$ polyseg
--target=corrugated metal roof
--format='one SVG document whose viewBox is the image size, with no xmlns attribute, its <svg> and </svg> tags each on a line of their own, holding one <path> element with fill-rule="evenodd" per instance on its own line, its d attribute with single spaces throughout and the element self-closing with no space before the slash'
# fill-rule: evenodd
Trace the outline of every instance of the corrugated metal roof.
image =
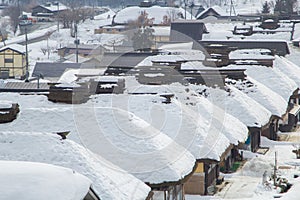
<svg viewBox="0 0 300 200">
<path fill-rule="evenodd" d="M 39 85 L 39 89 L 37 83 L 28 82 L 30 83 L 24 82 L 8 82 L 8 84 L 7 82 L 3 88 L 4 89 L 22 90 L 33 90 L 38 89 L 47 90 L 49 89 L 49 85 L 46 83 L 40 83 Z"/>
<path fill-rule="evenodd" d="M 61 76 L 67 68 L 68 69 L 78 69 L 81 67 L 83 67 L 83 65 L 79 63 L 59 63 L 41 62 L 37 62 L 34 69 L 33 74 L 41 74 L 45 77 L 61 77 Z"/>
</svg>

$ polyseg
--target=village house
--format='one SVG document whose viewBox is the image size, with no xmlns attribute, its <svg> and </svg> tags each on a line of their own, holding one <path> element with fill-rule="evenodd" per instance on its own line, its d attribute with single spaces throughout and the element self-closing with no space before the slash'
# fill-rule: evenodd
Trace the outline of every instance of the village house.
<svg viewBox="0 0 300 200">
<path fill-rule="evenodd" d="M 0 78 L 5 79 L 12 78 L 19 79 L 23 79 L 25 78 L 26 70 L 26 58 L 25 47 L 21 45 L 16 44 L 12 44 L 12 45 L 5 46 L 0 49 Z"/>
<path fill-rule="evenodd" d="M 64 11 L 70 8 L 61 3 L 57 1 L 53 3 L 49 2 L 46 2 L 48 3 L 38 5 L 32 8 L 32 16 L 41 17 L 54 17 L 59 14 L 59 13 Z"/>
<path fill-rule="evenodd" d="M 102 26 L 97 29 L 94 30 L 94 34 L 100 34 L 104 33 L 109 34 L 118 34 L 123 33 L 129 30 L 129 27 L 125 25 L 115 25 L 117 26 L 109 25 L 105 25 L 107 26 Z"/>
<path fill-rule="evenodd" d="M 66 46 L 58 49 L 58 55 L 62 57 L 62 58 L 72 54 L 78 54 L 79 56 L 86 57 L 90 57 L 102 55 L 106 50 L 105 48 L 100 45 L 92 45 L 80 44 L 76 46 L 75 44 L 70 44 Z"/>
<path fill-rule="evenodd" d="M 221 17 L 221 15 L 224 15 L 225 11 L 223 11 L 219 6 L 216 6 L 212 7 L 205 9 L 198 13 L 197 12 L 196 18 L 199 19 L 204 19 L 210 17 L 210 18 L 212 17 L 217 19 Z"/>
<path fill-rule="evenodd" d="M 211 194 L 215 192 L 215 185 L 223 178 L 218 175 L 221 168 L 224 173 L 230 171 L 233 164 L 238 158 L 233 144 L 238 145 L 239 141 L 244 141 L 248 133 L 247 127 L 237 119 L 224 112 L 221 108 L 216 107 L 209 101 L 200 95 L 196 95 L 193 91 L 182 93 L 178 91 L 184 91 L 185 86 L 178 84 L 151 86 L 147 89 L 147 85 L 140 86 L 138 83 L 132 83 L 126 87 L 131 95 L 129 105 L 130 111 L 152 124 L 155 127 L 160 128 L 161 132 L 171 137 L 181 145 L 187 148 L 195 157 L 197 161 L 194 172 L 184 185 L 185 194 Z M 151 120 L 141 113 L 140 108 L 145 107 L 150 107 L 157 104 L 165 110 L 165 114 L 163 126 L 161 126 L 159 121 L 147 121 Z M 159 112 L 152 111 L 151 118 L 159 118 Z M 174 92 L 173 95 L 166 93 L 158 92 L 168 90 Z M 231 124 L 235 123 L 235 131 L 232 130 Z M 209 127 L 205 125 L 207 120 L 211 122 Z M 121 94 L 117 99 L 127 98 Z M 146 91 L 150 91 L 157 94 L 150 94 Z M 162 97 L 169 99 L 170 100 L 161 100 Z M 222 123 L 225 117 L 227 123 Z M 177 130 L 175 134 L 173 130 Z M 180 123 L 177 123 L 179 119 Z M 212 146 L 215 148 L 210 148 Z"/>
</svg>

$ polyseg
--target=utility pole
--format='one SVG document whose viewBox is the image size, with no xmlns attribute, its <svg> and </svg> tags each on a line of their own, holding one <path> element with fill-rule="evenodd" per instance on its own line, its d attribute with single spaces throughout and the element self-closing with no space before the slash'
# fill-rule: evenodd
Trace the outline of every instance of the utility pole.
<svg viewBox="0 0 300 200">
<path fill-rule="evenodd" d="M 59 2 L 57 2 L 57 30 L 59 33 L 59 13 L 60 15 L 59 6 Z"/>
<path fill-rule="evenodd" d="M 76 63 L 78 63 L 78 46 L 80 42 L 79 43 L 78 37 L 77 22 L 75 24 L 75 28 L 74 26 L 75 30 L 75 42 L 74 40 L 76 47 Z"/>
<path fill-rule="evenodd" d="M 27 29 L 25 26 L 25 41 L 26 53 L 25 57 L 26 61 L 25 61 L 26 63 L 25 82 L 29 82 L 28 77 L 29 79 L 29 68 L 28 53 L 28 40 L 27 33 Z"/>
<path fill-rule="evenodd" d="M 193 14 L 192 14 L 194 6 L 195 6 L 194 2 L 192 1 L 190 6 L 191 12 L 191 19 L 192 21 Z"/>
<path fill-rule="evenodd" d="M 230 20 L 232 16 L 232 12 L 233 12 L 235 16 L 236 14 L 236 12 L 234 6 L 233 0 L 230 0 Z"/>
<path fill-rule="evenodd" d="M 186 21 L 186 11 L 187 7 L 186 9 L 187 5 L 187 1 L 186 3 L 187 0 L 184 0 L 184 5 L 185 15 L 184 16 Z"/>
</svg>

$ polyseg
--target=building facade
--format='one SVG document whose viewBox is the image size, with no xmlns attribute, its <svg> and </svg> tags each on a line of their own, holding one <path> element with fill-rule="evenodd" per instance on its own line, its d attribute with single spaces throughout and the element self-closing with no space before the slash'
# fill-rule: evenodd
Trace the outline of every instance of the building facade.
<svg viewBox="0 0 300 200">
<path fill-rule="evenodd" d="M 0 78 L 3 79 L 14 78 L 19 79 L 23 79 L 25 78 L 26 70 L 26 59 L 25 46 L 15 44 L 13 45 L 6 46 L 0 49 Z"/>
</svg>

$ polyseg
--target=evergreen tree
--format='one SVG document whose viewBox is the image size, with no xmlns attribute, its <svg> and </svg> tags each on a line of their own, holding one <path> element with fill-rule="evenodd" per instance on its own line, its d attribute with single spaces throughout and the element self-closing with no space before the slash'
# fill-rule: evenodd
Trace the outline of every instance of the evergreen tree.
<svg viewBox="0 0 300 200">
<path fill-rule="evenodd" d="M 139 28 L 134 34 L 132 38 L 133 44 L 134 51 L 135 50 L 139 50 L 144 51 L 150 49 L 153 44 L 153 34 L 154 30 L 152 28 L 148 27 L 141 27 L 143 28 Z"/>
<path fill-rule="evenodd" d="M 266 14 L 270 13 L 270 6 L 268 2 L 266 0 L 264 4 L 263 3 L 262 13 Z"/>
<path fill-rule="evenodd" d="M 274 13 L 285 14 L 292 14 L 296 3 L 297 3 L 297 0 L 276 0 L 274 9 Z"/>
</svg>

